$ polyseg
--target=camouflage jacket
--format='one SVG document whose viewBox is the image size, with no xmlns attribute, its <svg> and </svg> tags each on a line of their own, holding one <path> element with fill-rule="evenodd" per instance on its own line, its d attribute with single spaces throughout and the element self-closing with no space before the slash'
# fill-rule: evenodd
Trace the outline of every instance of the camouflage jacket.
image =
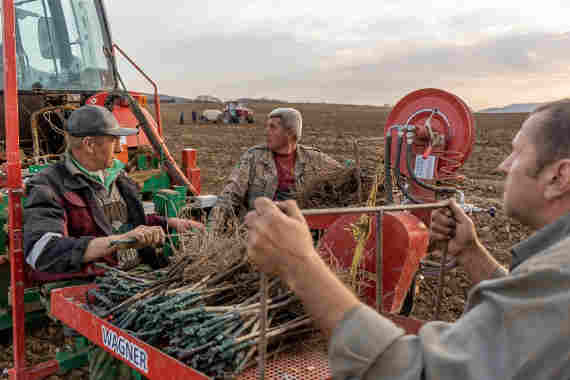
<svg viewBox="0 0 570 380">
<path fill-rule="evenodd" d="M 213 214 L 215 219 L 220 207 L 238 209 L 243 206 L 248 210 L 253 209 L 255 199 L 263 196 L 274 200 L 278 185 L 278 174 L 272 151 L 265 145 L 258 145 L 251 148 L 242 155 L 239 162 L 230 174 L 228 182 L 220 195 L 220 204 Z M 343 167 L 337 161 L 315 148 L 301 145 L 297 145 L 294 173 L 295 179 L 295 190 L 299 191 L 305 181 L 324 172 Z"/>
</svg>

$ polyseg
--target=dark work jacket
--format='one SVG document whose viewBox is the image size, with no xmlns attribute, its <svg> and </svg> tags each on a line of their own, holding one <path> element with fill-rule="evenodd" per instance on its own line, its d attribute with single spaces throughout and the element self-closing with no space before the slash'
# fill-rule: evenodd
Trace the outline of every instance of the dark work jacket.
<svg viewBox="0 0 570 380">
<path fill-rule="evenodd" d="M 63 235 L 50 239 L 34 262 L 35 270 L 42 272 L 61 273 L 79 272 L 84 269 L 83 258 L 87 246 L 92 239 L 113 234 L 112 226 L 107 222 L 103 210 L 99 205 L 89 181 L 83 175 L 72 175 L 63 161 L 45 169 L 31 178 L 26 185 L 27 198 L 23 209 L 23 229 L 24 251 L 27 261 L 36 242 L 49 233 Z M 116 185 L 127 206 L 128 212 L 127 223 L 135 227 L 142 225 L 159 225 L 166 229 L 166 219 L 155 215 L 145 216 L 142 203 L 138 198 L 138 186 L 122 171 L 116 179 Z M 153 248 L 139 249 L 139 254 L 143 261 L 155 268 L 166 265 L 164 258 L 157 256 Z"/>
</svg>

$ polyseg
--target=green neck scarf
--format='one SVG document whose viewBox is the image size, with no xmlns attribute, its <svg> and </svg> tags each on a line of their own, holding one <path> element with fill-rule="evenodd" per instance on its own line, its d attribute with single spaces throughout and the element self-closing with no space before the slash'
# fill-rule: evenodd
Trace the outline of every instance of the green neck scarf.
<svg viewBox="0 0 570 380">
<path fill-rule="evenodd" d="M 70 158 L 73 163 L 79 170 L 82 173 L 92 180 L 103 185 L 108 192 L 112 184 L 125 166 L 122 162 L 116 159 L 113 159 L 113 167 L 100 171 L 89 171 L 84 167 L 70 154 Z"/>
</svg>

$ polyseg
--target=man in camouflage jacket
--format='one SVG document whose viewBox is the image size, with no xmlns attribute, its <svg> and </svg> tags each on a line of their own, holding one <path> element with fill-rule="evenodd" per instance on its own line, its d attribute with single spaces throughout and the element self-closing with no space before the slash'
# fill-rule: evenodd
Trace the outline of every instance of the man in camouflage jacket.
<svg viewBox="0 0 570 380">
<path fill-rule="evenodd" d="M 294 198 L 293 194 L 299 191 L 307 180 L 342 167 L 337 161 L 315 148 L 298 144 L 302 134 L 302 118 L 300 112 L 291 108 L 278 108 L 269 113 L 266 125 L 267 140 L 266 144 L 258 145 L 251 148 L 241 156 L 240 161 L 230 174 L 229 179 L 221 194 L 217 205 L 212 213 L 213 223 L 218 223 L 229 213 L 235 212 L 238 216 L 244 210 L 250 210 L 254 208 L 254 200 L 259 197 L 265 197 L 275 200 L 284 200 Z"/>
</svg>

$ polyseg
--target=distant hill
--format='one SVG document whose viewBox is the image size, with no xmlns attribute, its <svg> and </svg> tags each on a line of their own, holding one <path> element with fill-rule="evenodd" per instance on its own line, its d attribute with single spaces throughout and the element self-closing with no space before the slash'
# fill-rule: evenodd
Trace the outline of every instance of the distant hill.
<svg viewBox="0 0 570 380">
<path fill-rule="evenodd" d="M 236 100 L 237 102 L 242 103 L 276 103 L 274 104 L 283 103 L 289 103 L 289 102 L 281 100 L 276 99 L 272 99 L 264 97 L 260 98 L 240 98 Z"/>
<path fill-rule="evenodd" d="M 486 108 L 477 112 L 484 113 L 526 113 L 531 112 L 543 103 L 522 103 L 518 104 L 512 104 L 504 107 Z"/>
<path fill-rule="evenodd" d="M 194 100 L 196 102 L 203 102 L 218 103 L 222 103 L 222 102 L 219 98 L 209 95 L 199 95 L 201 96 L 197 96 Z"/>
<path fill-rule="evenodd" d="M 159 94 L 159 98 L 161 103 L 190 103 L 194 100 L 188 98 L 172 96 L 161 94 Z M 154 101 L 154 94 L 152 94 L 146 93 L 148 103 L 153 103 Z"/>
</svg>

